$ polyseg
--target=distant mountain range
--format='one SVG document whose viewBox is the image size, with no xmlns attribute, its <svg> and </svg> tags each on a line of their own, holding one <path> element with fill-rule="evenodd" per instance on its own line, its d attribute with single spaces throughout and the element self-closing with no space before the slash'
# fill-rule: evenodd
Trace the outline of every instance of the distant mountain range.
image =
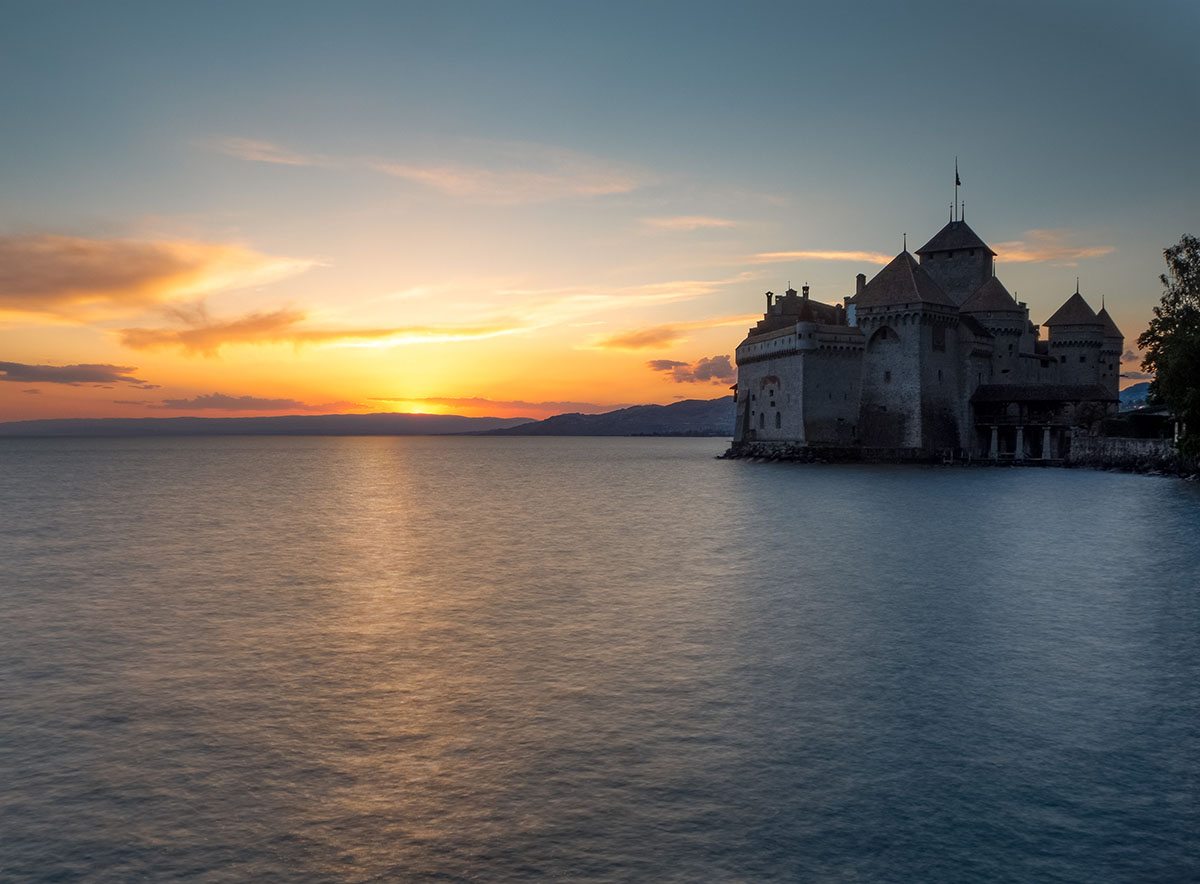
<svg viewBox="0 0 1200 884">
<path fill-rule="evenodd" d="M 530 418 L 465 417 L 454 415 L 409 414 L 390 413 L 382 414 L 298 415 L 266 417 L 197 417 L 65 419 L 31 420 L 0 423 L 0 437 L 68 437 L 91 436 L 118 437 L 212 435 L 451 435 L 455 434 L 588 435 L 626 436 L 647 435 L 732 436 L 734 411 L 732 396 L 712 400 L 687 400 L 668 405 L 633 406 L 601 414 L 562 414 L 538 422 Z"/>
<path fill-rule="evenodd" d="M 629 407 L 602 414 L 562 414 L 538 422 L 530 418 L 465 417 L 456 415 L 398 414 L 293 415 L 269 417 L 197 417 L 65 419 L 31 420 L 0 423 L 0 437 L 68 437 L 91 436 L 119 437 L 211 435 L 451 435 L 456 434 L 585 435 L 627 436 L 644 435 L 732 436 L 734 411 L 732 396 L 711 400 L 687 400 L 669 405 L 649 405 Z"/>
<path fill-rule="evenodd" d="M 1122 409 L 1129 408 L 1144 404 L 1149 390 L 1150 385 L 1149 381 L 1132 385 L 1120 391 L 1120 405 Z"/>
<path fill-rule="evenodd" d="M 453 415 L 381 413 L 377 414 L 297 415 L 267 417 L 227 417 L 119 418 L 34 420 L 0 423 L 0 436 L 169 436 L 202 435 L 438 435 L 479 432 L 531 422 L 531 418 L 476 418 Z"/>
<path fill-rule="evenodd" d="M 686 400 L 668 405 L 648 405 L 634 406 L 599 414 L 568 413 L 551 417 L 544 420 L 488 431 L 488 435 L 603 436 L 664 435 L 677 436 L 732 436 L 735 422 L 734 398 L 728 396 L 711 400 Z"/>
</svg>

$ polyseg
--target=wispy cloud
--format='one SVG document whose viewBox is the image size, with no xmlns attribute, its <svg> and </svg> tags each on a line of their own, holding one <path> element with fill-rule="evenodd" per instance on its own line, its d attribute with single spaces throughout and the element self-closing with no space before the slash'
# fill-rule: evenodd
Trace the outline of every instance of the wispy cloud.
<svg viewBox="0 0 1200 884">
<path fill-rule="evenodd" d="M 1127 371 L 1120 374 L 1120 378 L 1139 380 L 1153 380 L 1155 377 L 1154 373 L 1142 371 Z"/>
<path fill-rule="evenodd" d="M 109 386 L 120 383 L 128 384 L 143 389 L 157 389 L 158 385 L 151 384 L 144 380 L 133 376 L 137 367 L 102 364 L 77 364 L 61 366 L 0 362 L 0 381 L 27 383 L 50 383 L 74 386 Z"/>
<path fill-rule="evenodd" d="M 1033 229 L 1025 232 L 1021 239 L 999 243 L 994 246 L 999 261 L 1010 263 L 1052 262 L 1074 267 L 1081 259 L 1105 256 L 1115 251 L 1114 247 L 1106 245 L 1090 246 L 1073 245 L 1070 241 L 1075 235 L 1070 231 L 1053 229 Z"/>
<path fill-rule="evenodd" d="M 753 256 L 753 260 L 760 263 L 765 263 L 806 260 L 817 261 L 833 261 L 867 263 L 882 265 L 888 264 L 895 256 L 878 252 L 850 250 L 795 250 L 791 251 L 761 252 Z"/>
<path fill-rule="evenodd" d="M 732 384 L 736 377 L 736 372 L 727 354 L 708 357 L 704 357 L 691 364 L 674 360 L 661 359 L 649 361 L 646 366 L 655 371 L 669 373 L 676 383 L 699 383 Z"/>
<path fill-rule="evenodd" d="M 286 398 L 267 398 L 248 395 L 236 396 L 216 392 L 209 394 L 203 394 L 190 398 L 169 398 L 157 403 L 133 403 L 125 402 L 121 404 L 144 404 L 152 408 L 189 411 L 206 410 L 235 411 L 279 411 L 328 413 L 333 411 L 359 408 L 356 403 L 343 401 L 315 404 L 309 404 L 298 400 Z"/>
<path fill-rule="evenodd" d="M 704 229 L 712 229 L 733 228 L 737 226 L 737 222 L 725 218 L 697 215 L 684 215 L 682 216 L 648 217 L 641 219 L 642 225 L 649 229 L 663 231 L 679 231 L 686 232 Z"/>
<path fill-rule="evenodd" d="M 154 328 L 128 328 L 120 331 L 121 341 L 127 347 L 141 350 L 176 348 L 188 353 L 212 356 L 228 345 L 245 344 L 272 344 L 313 345 L 330 344 L 388 346 L 427 343 L 445 343 L 493 337 L 524 331 L 524 326 L 499 324 L 472 326 L 410 326 L 367 328 L 310 327 L 305 325 L 307 313 L 287 307 L 267 312 L 255 312 L 229 319 L 212 319 L 202 307 L 189 312 L 176 311 L 174 316 L 180 325 Z"/>
<path fill-rule="evenodd" d="M 316 264 L 312 260 L 270 256 L 237 244 L 168 240 L 106 239 L 41 234 L 0 237 L 0 312 L 46 314 L 75 319 L 142 308 L 176 298 L 265 284 L 302 272 Z"/>
<path fill-rule="evenodd" d="M 213 139 L 212 145 L 215 150 L 226 155 L 246 161 L 293 166 L 305 166 L 328 165 L 332 161 L 320 155 L 298 153 L 269 141 L 236 137 Z"/>
<path fill-rule="evenodd" d="M 502 205 L 544 202 L 569 198 L 594 197 L 629 193 L 655 180 L 646 171 L 570 149 L 536 143 L 461 139 L 441 146 L 437 159 L 416 155 L 404 157 L 338 157 L 297 151 L 267 140 L 234 137 L 212 139 L 212 148 L 226 155 L 253 162 L 299 166 L 336 166 L 355 169 L 367 169 L 463 200 Z"/>
<path fill-rule="evenodd" d="M 628 330 L 603 337 L 593 342 L 592 346 L 599 349 L 637 350 L 666 347 L 685 341 L 691 332 L 714 328 L 748 325 L 757 317 L 747 316 L 733 316 L 685 322 L 663 324 L 644 328 Z"/>
<path fill-rule="evenodd" d="M 371 165 L 378 171 L 458 198 L 500 205 L 543 202 L 576 197 L 591 197 L 630 193 L 646 183 L 646 178 L 637 173 L 591 156 L 561 149 L 527 145 L 519 151 L 496 151 L 488 164 L 452 163 L 425 163 L 409 161 L 377 161 Z"/>
</svg>

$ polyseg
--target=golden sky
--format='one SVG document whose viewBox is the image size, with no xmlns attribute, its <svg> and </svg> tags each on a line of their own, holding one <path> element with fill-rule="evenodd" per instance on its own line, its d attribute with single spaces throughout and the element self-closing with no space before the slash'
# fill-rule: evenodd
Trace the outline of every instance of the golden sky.
<svg viewBox="0 0 1200 884">
<path fill-rule="evenodd" d="M 1082 23 L 1065 8 L 1038 11 L 1038 30 L 1012 17 L 969 22 L 914 16 L 880 3 L 877 28 L 848 13 L 767 6 L 744 15 L 684 5 L 561 8 L 556 14 L 361 2 L 340 7 L 264 3 L 255 7 L 128 5 L 118 9 L 22 7 L 0 37 L 0 105 L 10 136 L 0 162 L 0 419 L 408 411 L 527 417 L 726 394 L 733 349 L 763 308 L 763 292 L 810 282 L 814 299 L 836 303 L 898 251 L 904 232 L 915 249 L 947 220 L 955 155 L 960 156 L 968 223 L 997 250 L 999 277 L 1043 322 L 1076 287 L 1098 308 L 1103 300 L 1132 345 L 1158 297 L 1161 250 L 1197 224 L 1190 138 L 1136 136 L 1197 95 L 1197 72 L 1114 12 Z M 1117 51 L 1141 64 L 1134 76 L 1097 62 Z M 801 47 L 776 46 L 777 32 L 805 35 Z M 884 82 L 902 98 L 883 100 Z M 864 63 L 845 64 L 849 46 Z"/>
</svg>

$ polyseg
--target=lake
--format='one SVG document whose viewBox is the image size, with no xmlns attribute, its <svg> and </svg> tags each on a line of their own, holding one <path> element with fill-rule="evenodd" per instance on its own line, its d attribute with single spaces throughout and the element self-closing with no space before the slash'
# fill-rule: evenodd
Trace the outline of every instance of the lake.
<svg viewBox="0 0 1200 884">
<path fill-rule="evenodd" d="M 538 880 L 607 881 L 1173 881 L 1200 879 L 1200 486 L 1172 479 L 1054 469 L 757 464 L 713 459 L 727 444 L 719 439 L 489 438 L 233 438 L 0 440 L 0 879 L 24 881 Z"/>
</svg>

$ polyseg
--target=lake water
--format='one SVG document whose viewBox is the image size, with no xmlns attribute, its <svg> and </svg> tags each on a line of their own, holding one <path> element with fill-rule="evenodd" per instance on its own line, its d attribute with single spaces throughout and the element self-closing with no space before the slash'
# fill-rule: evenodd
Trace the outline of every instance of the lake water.
<svg viewBox="0 0 1200 884">
<path fill-rule="evenodd" d="M 0 880 L 392 881 L 556 879 L 578 881 L 1176 881 L 1200 879 L 1200 487 L 1177 480 L 1068 470 L 758 464 L 714 460 L 723 440 L 498 438 L 188 438 L 0 441 Z"/>
</svg>

